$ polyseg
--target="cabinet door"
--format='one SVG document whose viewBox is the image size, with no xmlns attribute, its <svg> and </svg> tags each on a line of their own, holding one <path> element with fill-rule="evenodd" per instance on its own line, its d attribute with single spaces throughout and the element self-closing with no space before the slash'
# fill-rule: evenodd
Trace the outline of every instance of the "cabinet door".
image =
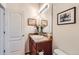
<svg viewBox="0 0 79 59">
<path fill-rule="evenodd" d="M 52 40 L 47 41 L 38 43 L 37 48 L 37 50 L 45 52 L 44 53 L 44 55 L 52 55 Z"/>
<path fill-rule="evenodd" d="M 29 46 L 31 54 L 32 55 L 36 55 L 37 53 L 37 49 L 36 51 L 37 47 L 36 49 L 36 44 L 30 37 L 29 39 Z"/>
</svg>

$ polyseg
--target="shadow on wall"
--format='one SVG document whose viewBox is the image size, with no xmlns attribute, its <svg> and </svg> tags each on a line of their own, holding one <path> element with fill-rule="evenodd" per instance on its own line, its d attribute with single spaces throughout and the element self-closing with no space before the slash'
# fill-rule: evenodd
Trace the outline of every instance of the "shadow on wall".
<svg viewBox="0 0 79 59">
<path fill-rule="evenodd" d="M 58 48 L 57 44 L 54 37 L 53 39 L 53 50 Z"/>
</svg>

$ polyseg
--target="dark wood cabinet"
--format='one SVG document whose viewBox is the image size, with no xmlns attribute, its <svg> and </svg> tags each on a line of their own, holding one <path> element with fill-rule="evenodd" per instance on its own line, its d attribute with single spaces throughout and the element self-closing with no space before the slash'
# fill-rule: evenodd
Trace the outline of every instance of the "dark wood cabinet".
<svg viewBox="0 0 79 59">
<path fill-rule="evenodd" d="M 39 55 L 39 52 L 43 51 L 44 53 L 44 55 L 52 55 L 52 38 L 48 39 L 50 40 L 39 42 L 35 42 L 29 35 L 29 48 L 32 56 L 33 55 Z"/>
</svg>

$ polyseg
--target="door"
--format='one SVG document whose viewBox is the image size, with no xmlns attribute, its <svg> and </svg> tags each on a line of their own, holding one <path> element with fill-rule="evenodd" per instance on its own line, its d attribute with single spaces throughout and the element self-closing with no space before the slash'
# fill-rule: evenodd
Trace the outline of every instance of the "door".
<svg viewBox="0 0 79 59">
<path fill-rule="evenodd" d="M 4 12 L 5 12 L 1 4 L 0 5 L 0 55 L 4 54 L 4 23 L 5 25 L 4 21 L 5 23 L 4 19 L 5 17 Z"/>
<path fill-rule="evenodd" d="M 23 28 L 23 18 L 21 13 L 10 12 L 6 11 L 6 19 L 5 23 L 6 21 L 5 27 L 6 25 L 6 29 L 5 36 L 6 36 L 5 41 L 5 54 L 13 55 L 17 54 L 15 55 L 19 55 L 22 54 L 20 55 L 24 54 L 24 45 L 25 47 L 24 42 Z"/>
</svg>

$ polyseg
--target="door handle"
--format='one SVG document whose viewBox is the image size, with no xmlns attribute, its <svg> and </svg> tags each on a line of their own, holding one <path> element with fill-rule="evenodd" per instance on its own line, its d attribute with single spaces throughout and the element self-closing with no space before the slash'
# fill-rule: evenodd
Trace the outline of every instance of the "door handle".
<svg viewBox="0 0 79 59">
<path fill-rule="evenodd" d="M 23 33 L 22 37 L 26 36 L 24 35 Z"/>
</svg>

